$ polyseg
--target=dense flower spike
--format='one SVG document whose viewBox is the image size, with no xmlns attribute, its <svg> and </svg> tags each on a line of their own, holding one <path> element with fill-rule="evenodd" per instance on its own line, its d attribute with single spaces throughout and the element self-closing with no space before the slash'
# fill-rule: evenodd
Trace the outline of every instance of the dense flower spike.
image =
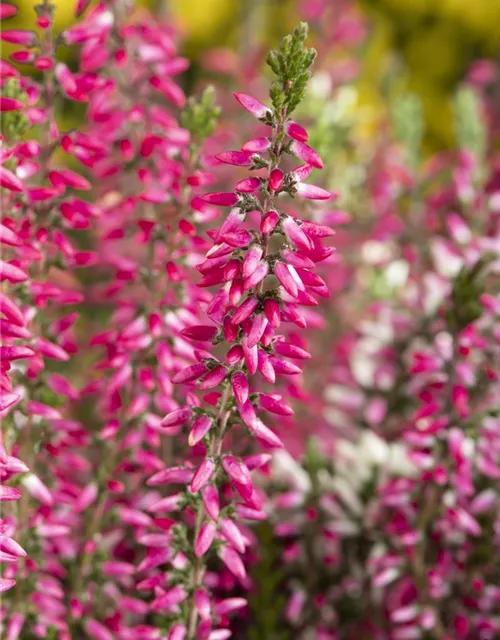
<svg viewBox="0 0 500 640">
<path fill-rule="evenodd" d="M 198 467 L 189 486 L 196 515 L 194 538 L 194 557 L 186 589 L 190 590 L 189 604 L 184 622 L 189 640 L 194 640 L 198 626 L 198 609 L 195 596 L 203 584 L 205 567 L 203 559 L 218 532 L 221 548 L 219 555 L 225 566 L 241 581 L 247 573 L 240 555 L 245 552 L 246 545 L 237 524 L 230 518 L 219 518 L 219 483 L 230 484 L 234 492 L 233 500 L 241 500 L 235 512 L 262 508 L 262 498 L 256 491 L 248 468 L 238 456 L 226 453 L 225 446 L 232 429 L 245 430 L 268 448 L 282 447 L 281 440 L 257 417 L 261 410 L 287 416 L 294 412 L 279 397 L 250 395 L 250 386 L 274 382 L 276 373 L 287 375 L 298 373 L 301 369 L 281 357 L 275 347 L 285 338 L 274 333 L 292 309 L 298 316 L 300 306 L 314 300 L 314 277 L 309 270 L 314 263 L 306 264 L 301 278 L 292 265 L 280 261 L 280 251 L 321 251 L 321 233 L 315 222 L 295 220 L 282 210 L 277 195 L 297 193 L 298 181 L 278 167 L 287 151 L 307 160 L 317 167 L 322 166 L 319 156 L 303 142 L 287 141 L 287 130 L 304 139 L 308 136 L 300 126 L 290 121 L 290 115 L 299 98 L 292 80 L 277 74 L 282 108 L 275 107 L 278 97 L 274 91 L 272 108 L 245 94 L 236 93 L 235 97 L 242 106 L 270 127 L 269 143 L 246 143 L 241 151 L 220 152 L 216 158 L 224 163 L 266 170 L 266 176 L 250 187 L 251 179 L 237 183 L 236 193 L 217 192 L 202 196 L 206 203 L 233 207 L 214 238 L 214 245 L 199 268 L 204 276 L 198 285 L 204 287 L 217 285 L 221 287 L 207 307 L 207 315 L 222 331 L 222 338 L 229 349 L 222 365 L 211 353 L 203 354 L 201 362 L 187 366 L 172 377 L 174 383 L 196 383 L 200 391 L 220 386 L 222 390 L 216 397 L 216 412 L 202 405 L 196 409 L 199 417 L 191 423 L 189 441 L 192 446 L 205 438 L 205 459 Z M 314 57 L 304 45 L 307 29 L 301 24 L 291 37 L 298 52 L 293 60 L 287 52 L 283 53 L 283 64 L 288 73 L 307 73 Z M 182 333 L 192 340 L 207 340 L 215 338 L 218 329 L 208 326 L 193 326 Z M 304 350 L 292 346 L 280 352 L 293 357 L 309 357 Z M 184 420 L 190 412 L 188 407 L 168 416 L 168 421 Z M 239 358 L 232 360 L 236 349 L 241 349 Z"/>
</svg>

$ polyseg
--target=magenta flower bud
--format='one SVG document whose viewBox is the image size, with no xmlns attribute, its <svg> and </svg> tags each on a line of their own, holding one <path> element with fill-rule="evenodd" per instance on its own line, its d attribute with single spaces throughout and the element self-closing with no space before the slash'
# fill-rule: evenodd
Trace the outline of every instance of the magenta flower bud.
<svg viewBox="0 0 500 640">
<path fill-rule="evenodd" d="M 246 400 L 245 403 L 238 405 L 238 410 L 243 421 L 250 429 L 255 429 L 257 424 L 257 416 L 253 405 L 250 400 Z"/>
<path fill-rule="evenodd" d="M 14 5 L 4 4 L 2 3 L 0 6 L 0 19 L 4 20 L 13 16 L 17 14 L 17 9 Z"/>
<path fill-rule="evenodd" d="M 259 246 L 252 246 L 248 251 L 245 258 L 243 262 L 242 273 L 243 278 L 248 277 L 255 269 L 259 263 L 263 254 L 263 249 Z"/>
<path fill-rule="evenodd" d="M 226 628 L 222 628 L 214 630 L 210 634 L 208 640 L 227 640 L 232 636 L 232 632 L 230 629 Z"/>
<path fill-rule="evenodd" d="M 147 510 L 152 513 L 168 513 L 177 510 L 179 506 L 181 498 L 181 494 L 179 493 L 165 497 L 158 501 L 147 507 Z"/>
<path fill-rule="evenodd" d="M 65 361 L 69 360 L 70 356 L 63 348 L 49 341 L 44 338 L 39 338 L 36 342 L 36 346 L 38 350 L 43 356 L 60 361 Z"/>
<path fill-rule="evenodd" d="M 0 553 L 6 554 L 15 558 L 19 558 L 26 557 L 27 555 L 26 551 L 14 540 L 4 535 L 0 535 Z"/>
<path fill-rule="evenodd" d="M 247 376 L 241 372 L 237 372 L 232 375 L 231 381 L 233 393 L 236 399 L 239 404 L 243 404 L 247 401 L 249 393 L 249 388 Z"/>
<path fill-rule="evenodd" d="M 0 485 L 0 502 L 4 502 L 15 501 L 21 498 L 22 495 L 20 491 L 16 488 L 3 485 Z"/>
<path fill-rule="evenodd" d="M 302 164 L 298 167 L 296 167 L 292 172 L 291 170 L 289 175 L 294 182 L 304 182 L 310 176 L 313 171 L 314 166 L 307 164 Z"/>
<path fill-rule="evenodd" d="M 199 558 L 206 554 L 211 546 L 216 534 L 217 530 L 216 525 L 212 522 L 205 522 L 201 527 L 199 532 L 196 538 L 194 547 L 195 551 L 195 556 Z"/>
<path fill-rule="evenodd" d="M 284 447 L 283 443 L 279 437 L 270 429 L 259 420 L 257 422 L 257 428 L 253 431 L 254 435 L 262 444 L 271 448 L 282 448 Z"/>
<path fill-rule="evenodd" d="M 232 456 L 224 456 L 222 459 L 222 465 L 227 474 L 233 481 L 243 485 L 251 485 L 251 477 L 249 471 L 243 463 Z"/>
<path fill-rule="evenodd" d="M 252 236 L 247 230 L 243 229 L 221 235 L 221 240 L 229 245 L 234 248 L 239 249 L 243 248 L 249 245 L 252 240 Z"/>
<path fill-rule="evenodd" d="M 277 340 L 274 344 L 274 349 L 277 354 L 294 359 L 306 360 L 311 358 L 311 354 L 303 349 L 295 345 L 282 341 Z"/>
<path fill-rule="evenodd" d="M 236 525 L 231 519 L 227 518 L 221 518 L 219 525 L 221 533 L 226 540 L 240 553 L 245 553 L 245 542 L 242 535 L 240 531 Z"/>
<path fill-rule="evenodd" d="M 330 192 L 317 186 L 300 182 L 295 184 L 295 189 L 298 196 L 305 199 L 316 200 L 327 200 L 332 198 L 336 198 L 339 196 L 334 192 Z"/>
<path fill-rule="evenodd" d="M 35 355 L 35 351 L 29 347 L 17 346 L 0 346 L 0 357 L 2 361 L 10 361 L 19 359 L 30 358 Z"/>
<path fill-rule="evenodd" d="M 279 328 L 281 322 L 280 317 L 280 310 L 279 303 L 275 300 L 271 298 L 267 298 L 263 304 L 264 312 L 268 321 L 270 325 L 276 329 Z"/>
<path fill-rule="evenodd" d="M 239 518 L 246 520 L 255 521 L 263 521 L 267 519 L 267 515 L 264 511 L 252 508 L 245 505 L 240 504 L 236 506 L 236 512 Z"/>
<path fill-rule="evenodd" d="M 236 166 L 251 166 L 253 163 L 253 158 L 254 154 L 252 152 L 244 151 L 227 151 L 215 155 L 215 158 L 219 160 L 220 162 Z"/>
<path fill-rule="evenodd" d="M 228 281 L 232 281 L 240 275 L 241 267 L 241 261 L 237 259 L 231 259 L 224 268 L 224 280 Z"/>
<path fill-rule="evenodd" d="M 269 357 L 266 352 L 259 348 L 258 353 L 258 370 L 269 383 L 274 384 L 276 379 L 276 375 L 272 364 Z"/>
<path fill-rule="evenodd" d="M 172 483 L 181 484 L 185 484 L 192 481 L 193 475 L 193 470 L 180 466 L 175 466 L 160 471 L 155 474 L 146 481 L 147 486 L 155 486 Z"/>
<path fill-rule="evenodd" d="M 0 260 L 0 282 L 7 281 L 13 284 L 15 284 L 27 281 L 29 279 L 29 275 L 22 269 L 11 263 Z"/>
<path fill-rule="evenodd" d="M 279 214 L 274 210 L 269 210 L 262 218 L 260 224 L 260 229 L 263 234 L 268 235 L 274 230 L 279 220 Z"/>
<path fill-rule="evenodd" d="M 182 624 L 178 623 L 172 626 L 168 635 L 167 640 L 185 640 L 187 633 L 186 627 Z"/>
<path fill-rule="evenodd" d="M 171 610 L 187 598 L 187 594 L 184 588 L 180 585 L 176 585 L 171 589 L 158 597 L 151 603 L 150 608 L 153 611 Z"/>
<path fill-rule="evenodd" d="M 272 191 L 276 191 L 280 190 L 283 185 L 284 177 L 284 173 L 278 168 L 274 168 L 271 172 L 269 179 L 269 187 Z"/>
<path fill-rule="evenodd" d="M 220 239 L 224 234 L 230 233 L 236 231 L 245 219 L 245 214 L 239 208 L 235 207 L 229 213 L 223 222 L 215 238 L 218 243 Z M 216 256 L 211 256 L 209 251 L 209 253 L 207 253 L 207 257 L 214 257 Z"/>
<path fill-rule="evenodd" d="M 5 112 L 16 111 L 24 108 L 25 104 L 19 100 L 11 98 L 4 96 L 0 96 L 0 112 Z"/>
<path fill-rule="evenodd" d="M 226 377 L 227 373 L 226 367 L 222 365 L 218 365 L 203 378 L 198 385 L 200 389 L 204 390 L 213 388 L 221 384 Z"/>
<path fill-rule="evenodd" d="M 268 454 L 261 453 L 253 455 L 243 458 L 244 462 L 249 471 L 260 468 L 272 461 L 272 455 Z"/>
<path fill-rule="evenodd" d="M 260 393 L 259 398 L 260 406 L 270 412 L 279 415 L 288 416 L 294 413 L 293 409 L 282 400 L 281 397 L 276 398 L 272 396 L 266 394 Z"/>
<path fill-rule="evenodd" d="M 4 60 L 0 60 L 0 77 L 6 78 L 11 77 L 18 77 L 19 75 L 18 71 L 11 65 L 5 61 Z"/>
<path fill-rule="evenodd" d="M 237 182 L 234 188 L 236 192 L 245 193 L 251 193 L 255 191 L 260 188 L 261 184 L 261 179 L 254 177 L 246 178 L 241 180 Z"/>
<path fill-rule="evenodd" d="M 215 192 L 201 196 L 204 201 L 210 204 L 221 206 L 234 206 L 238 201 L 238 195 L 234 193 L 230 192 Z"/>
<path fill-rule="evenodd" d="M 195 591 L 194 595 L 194 599 L 195 605 L 199 615 L 202 620 L 206 620 L 211 619 L 211 614 L 210 610 L 211 608 L 210 603 L 210 599 L 206 591 L 200 588 Z"/>
<path fill-rule="evenodd" d="M 229 366 L 233 366 L 243 359 L 244 355 L 243 348 L 239 345 L 235 345 L 230 348 L 226 355 L 226 362 Z"/>
<path fill-rule="evenodd" d="M 310 165 L 319 169 L 323 169 L 323 163 L 318 153 L 314 150 L 308 145 L 303 142 L 298 141 L 294 140 L 290 146 L 291 153 L 292 153 L 299 158 L 304 162 Z"/>
<path fill-rule="evenodd" d="M 85 623 L 85 629 L 88 635 L 94 640 L 114 640 L 114 636 L 104 625 L 97 621 L 93 619 L 88 619 Z"/>
<path fill-rule="evenodd" d="M 203 488 L 201 492 L 203 503 L 208 514 L 210 518 L 216 522 L 218 520 L 220 508 L 218 491 L 214 485 L 208 485 Z"/>
<path fill-rule="evenodd" d="M 325 238 L 335 236 L 336 232 L 328 226 L 308 221 L 304 221 L 301 226 L 302 231 L 312 238 Z"/>
<path fill-rule="evenodd" d="M 209 416 L 205 415 L 202 415 L 194 421 L 188 440 L 190 446 L 193 446 L 200 442 L 208 432 L 212 426 L 213 422 Z"/>
<path fill-rule="evenodd" d="M 292 363 L 282 359 L 271 356 L 270 359 L 274 369 L 277 374 L 292 375 L 296 375 L 302 373 L 302 369 L 298 366 Z"/>
<path fill-rule="evenodd" d="M 296 283 L 287 265 L 281 262 L 277 261 L 274 266 L 274 273 L 278 280 L 285 290 L 292 298 L 296 298 L 298 294 L 298 288 Z"/>
<path fill-rule="evenodd" d="M 211 341 L 216 336 L 218 331 L 217 327 L 210 325 L 196 325 L 183 329 L 180 334 L 189 339 L 196 341 Z"/>
<path fill-rule="evenodd" d="M 229 570 L 234 575 L 241 580 L 244 580 L 246 576 L 246 571 L 243 563 L 239 555 L 231 546 L 225 545 L 219 553 L 219 556 L 224 564 Z"/>
<path fill-rule="evenodd" d="M 16 584 L 16 581 L 12 579 L 0 577 L 0 593 L 1 593 L 10 589 Z"/>
<path fill-rule="evenodd" d="M 258 138 L 249 140 L 242 145 L 241 149 L 244 151 L 248 151 L 256 153 L 262 153 L 268 150 L 271 146 L 271 142 L 269 138 L 261 137 L 263 138 Z"/>
<path fill-rule="evenodd" d="M 305 285 L 317 288 L 326 288 L 326 283 L 322 278 L 316 274 L 299 267 L 297 266 L 296 271 L 302 281 Z"/>
<path fill-rule="evenodd" d="M 49 172 L 49 179 L 54 187 L 65 186 L 78 190 L 90 190 L 91 186 L 90 182 L 78 174 L 68 169 L 61 169 L 61 170 Z"/>
<path fill-rule="evenodd" d="M 22 478 L 22 483 L 23 485 L 31 496 L 46 506 L 53 506 L 54 500 L 50 491 L 46 485 L 34 474 L 30 473 Z"/>
<path fill-rule="evenodd" d="M 230 316 L 225 316 L 223 323 L 223 333 L 225 340 L 229 342 L 233 342 L 237 339 L 239 329 L 237 325 L 232 324 Z"/>
<path fill-rule="evenodd" d="M 3 393 L 0 397 L 0 412 L 1 412 L 16 404 L 20 400 L 21 396 L 17 394 L 11 393 Z"/>
<path fill-rule="evenodd" d="M 257 265 L 252 273 L 247 277 L 243 281 L 243 290 L 247 291 L 255 287 L 268 275 L 269 271 L 269 265 L 267 261 L 260 261 Z"/>
<path fill-rule="evenodd" d="M 229 293 L 229 304 L 232 306 L 238 304 L 242 297 L 244 292 L 243 285 L 243 279 L 237 278 L 232 282 Z"/>
<path fill-rule="evenodd" d="M 292 217 L 288 216 L 281 223 L 282 228 L 289 241 L 299 249 L 309 250 L 313 248 L 313 244 L 310 239 Z"/>
<path fill-rule="evenodd" d="M 233 597 L 221 601 L 214 606 L 214 612 L 219 616 L 226 616 L 227 614 L 243 608 L 247 606 L 247 601 L 243 598 L 237 597 Z"/>
<path fill-rule="evenodd" d="M 191 493 L 195 493 L 199 491 L 208 483 L 215 470 L 215 464 L 210 458 L 206 458 L 200 465 L 196 471 L 191 482 L 189 489 Z"/>
<path fill-rule="evenodd" d="M 243 108 L 247 110 L 250 114 L 259 119 L 263 119 L 270 112 L 267 106 L 251 96 L 243 93 L 234 93 L 233 95 Z"/>
<path fill-rule="evenodd" d="M 15 247 L 18 247 L 22 245 L 22 241 L 16 233 L 7 226 L 0 222 L 0 243 Z"/>
<path fill-rule="evenodd" d="M 258 344 L 261 339 L 268 324 L 268 320 L 264 314 L 258 314 L 253 317 L 247 339 L 249 348 L 251 348 Z"/>
<path fill-rule="evenodd" d="M 164 427 L 171 427 L 180 425 L 184 424 L 190 420 L 192 413 L 192 409 L 189 407 L 182 407 L 171 412 L 166 416 L 162 419 L 161 424 Z"/>
<path fill-rule="evenodd" d="M 222 269 L 217 269 L 209 273 L 202 278 L 198 283 L 198 287 L 211 287 L 221 283 L 225 281 L 225 276 L 224 269 L 220 268 Z"/>
<path fill-rule="evenodd" d="M 0 169 L 0 186 L 10 191 L 17 192 L 23 192 L 24 186 L 20 179 L 10 170 L 2 166 Z"/>
<path fill-rule="evenodd" d="M 97 487 L 93 482 L 84 488 L 73 505 L 73 509 L 77 514 L 83 511 L 96 501 L 98 493 Z"/>
<path fill-rule="evenodd" d="M 248 371 L 249 375 L 253 375 L 256 373 L 258 366 L 258 349 L 256 345 L 249 347 L 248 342 L 248 338 L 244 337 L 241 344 L 242 344 L 245 361 Z"/>
<path fill-rule="evenodd" d="M 175 384 L 191 382 L 200 378 L 206 373 L 207 369 L 206 365 L 202 363 L 198 363 L 182 370 L 178 373 L 172 377 L 172 382 Z"/>
<path fill-rule="evenodd" d="M 232 324 L 236 325 L 242 323 L 246 319 L 254 312 L 258 305 L 258 300 L 255 296 L 251 296 L 246 299 L 234 313 L 231 320 Z"/>
<path fill-rule="evenodd" d="M 19 637 L 24 626 L 25 618 L 24 614 L 17 613 L 13 613 L 10 618 L 6 631 L 5 640 L 18 640 Z M 11 6 L 9 5 L 0 5 L 3 6 Z"/>
<path fill-rule="evenodd" d="M 25 324 L 24 316 L 17 306 L 2 292 L 0 292 L 0 312 L 11 322 L 21 327 L 23 327 Z"/>
<path fill-rule="evenodd" d="M 4 320 L 0 327 L 0 331 L 2 338 L 22 338 L 28 340 L 32 337 L 31 333 L 26 329 L 15 324 L 10 323 Z"/>
<path fill-rule="evenodd" d="M 36 36 L 35 32 L 27 30 L 3 30 L 0 34 L 0 40 L 10 43 L 29 47 L 33 45 L 36 40 Z"/>
<path fill-rule="evenodd" d="M 285 130 L 288 135 L 293 139 L 299 142 L 307 142 L 309 137 L 306 130 L 301 126 L 293 121 L 289 120 L 285 125 Z"/>
</svg>

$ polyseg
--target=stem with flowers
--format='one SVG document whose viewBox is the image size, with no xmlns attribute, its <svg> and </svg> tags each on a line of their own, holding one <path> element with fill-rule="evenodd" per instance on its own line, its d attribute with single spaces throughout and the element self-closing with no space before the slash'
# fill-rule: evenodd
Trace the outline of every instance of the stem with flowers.
<svg viewBox="0 0 500 640">
<path fill-rule="evenodd" d="M 328 200 L 333 194 L 303 181 L 314 169 L 323 167 L 320 157 L 307 143 L 307 132 L 290 118 L 292 113 L 303 97 L 316 52 L 305 46 L 307 27 L 301 23 L 267 59 L 276 77 L 270 92 L 272 108 L 247 95 L 238 93 L 234 96 L 246 110 L 271 129 L 270 135 L 247 141 L 239 151 L 229 151 L 217 155 L 219 162 L 265 172 L 265 177 L 251 177 L 240 180 L 232 193 L 210 193 L 203 198 L 208 204 L 232 207 L 230 212 L 218 231 L 210 232 L 213 244 L 199 270 L 203 276 L 199 287 L 221 286 L 205 310 L 214 325 L 195 325 L 180 332 L 189 340 L 227 347 L 223 359 L 203 349 L 194 351 L 198 362 L 174 374 L 173 382 L 179 384 L 195 383 L 204 392 L 221 386 L 223 392 L 206 394 L 204 403 L 216 407 L 215 411 L 192 399 L 191 403 L 168 414 L 162 424 L 167 429 L 190 423 L 189 445 L 203 445 L 204 459 L 193 472 L 189 464 L 160 471 L 147 481 L 151 486 L 188 481 L 189 488 L 179 504 L 187 504 L 194 517 L 194 531 L 191 538 L 185 525 L 176 525 L 173 539 L 178 551 L 186 556 L 189 569 L 173 578 L 170 590 L 159 596 L 153 605 L 160 609 L 184 603 L 183 614 L 171 627 L 169 639 L 205 637 L 216 620 L 217 610 L 203 584 L 207 552 L 214 545 L 223 563 L 238 580 L 245 580 L 246 572 L 241 556 L 248 545 L 241 521 L 264 519 L 262 496 L 254 489 L 250 471 L 269 460 L 267 455 L 241 459 L 228 448 L 229 434 L 237 428 L 245 430 L 270 449 L 283 446 L 279 437 L 262 422 L 258 414 L 265 410 L 278 415 L 289 415 L 293 412 L 280 395 L 251 391 L 250 384 L 274 384 L 278 375 L 296 375 L 302 368 L 289 361 L 308 359 L 310 354 L 277 333 L 283 322 L 293 322 L 302 328 L 307 324 L 300 307 L 318 304 L 313 294 L 325 295 L 326 285 L 313 271 L 315 264 L 330 256 L 334 248 L 322 246 L 321 241 L 333 233 L 330 229 L 310 221 L 300 221 L 276 207 L 282 194 L 314 200 Z M 296 156 L 304 163 L 291 171 L 281 168 L 286 155 Z M 233 491 L 231 499 L 220 509 L 219 490 L 229 483 Z"/>
</svg>

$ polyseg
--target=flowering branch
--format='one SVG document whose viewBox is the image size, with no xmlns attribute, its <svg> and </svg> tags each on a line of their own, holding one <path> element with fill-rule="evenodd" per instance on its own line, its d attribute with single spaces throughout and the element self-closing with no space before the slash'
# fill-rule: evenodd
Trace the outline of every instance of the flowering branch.
<svg viewBox="0 0 500 640">
<path fill-rule="evenodd" d="M 194 534 L 190 541 L 185 526 L 177 525 L 174 537 L 178 551 L 186 555 L 190 568 L 167 593 L 158 598 L 158 606 L 168 607 L 184 601 L 184 617 L 171 628 L 169 639 L 204 637 L 204 630 L 210 630 L 213 620 L 209 595 L 204 589 L 205 556 L 216 538 L 219 558 L 237 578 L 244 581 L 246 571 L 240 556 L 248 544 L 237 519 L 257 520 L 265 517 L 260 496 L 253 486 L 250 471 L 268 460 L 267 456 L 243 460 L 224 447 L 228 435 L 235 427 L 244 428 L 268 448 L 282 447 L 279 437 L 263 423 L 257 414 L 264 410 L 280 415 L 289 415 L 293 411 L 279 395 L 251 392 L 250 385 L 257 373 L 269 384 L 274 384 L 277 375 L 296 375 L 302 368 L 283 357 L 299 360 L 310 358 L 308 353 L 276 333 L 282 322 L 295 322 L 300 328 L 307 325 L 299 306 L 316 306 L 314 293 L 325 294 L 325 284 L 313 271 L 315 264 L 330 256 L 334 248 L 323 247 L 320 240 L 333 234 L 327 227 L 307 221 L 301 222 L 276 207 L 281 195 L 324 201 L 332 197 L 329 192 L 303 182 L 314 167 L 321 168 L 323 163 L 317 153 L 306 144 L 308 137 L 305 129 L 291 120 L 291 114 L 303 97 L 316 52 L 304 46 L 308 27 L 301 23 L 282 43 L 280 50 L 271 52 L 267 60 L 277 79 L 271 87 L 271 108 L 246 94 L 235 93 L 236 100 L 250 113 L 272 129 L 268 137 L 249 140 L 240 150 L 221 153 L 217 157 L 221 162 L 257 171 L 265 169 L 265 176 L 240 179 L 232 193 L 210 193 L 203 198 L 208 204 L 231 207 L 230 213 L 218 231 L 209 232 L 214 243 L 198 269 L 204 275 L 198 286 L 207 287 L 222 285 L 205 310 L 215 325 L 195 325 L 181 332 L 190 340 L 223 345 L 228 349 L 223 360 L 204 350 L 196 350 L 197 362 L 175 374 L 173 382 L 179 384 L 197 383 L 200 390 L 223 389 L 221 393 L 207 395 L 204 399 L 217 408 L 216 412 L 195 402 L 171 413 L 162 421 L 165 428 L 174 428 L 188 422 L 190 426 L 189 445 L 204 444 L 205 458 L 193 473 L 189 465 L 160 471 L 147 484 L 156 485 L 187 480 L 190 488 L 183 500 L 195 514 Z M 242 502 L 219 507 L 219 488 L 228 481 Z M 286 155 L 296 155 L 305 163 L 289 172 L 281 167 Z"/>
</svg>

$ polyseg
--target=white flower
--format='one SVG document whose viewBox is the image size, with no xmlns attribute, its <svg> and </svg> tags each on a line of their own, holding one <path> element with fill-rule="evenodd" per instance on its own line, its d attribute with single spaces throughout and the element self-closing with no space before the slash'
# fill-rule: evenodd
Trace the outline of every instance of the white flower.
<svg viewBox="0 0 500 640">
<path fill-rule="evenodd" d="M 279 481 L 291 482 L 297 490 L 303 493 L 308 493 L 311 489 L 311 482 L 309 476 L 295 459 L 284 450 L 280 450 L 273 455 L 272 468 L 272 474 L 274 478 Z"/>
</svg>

